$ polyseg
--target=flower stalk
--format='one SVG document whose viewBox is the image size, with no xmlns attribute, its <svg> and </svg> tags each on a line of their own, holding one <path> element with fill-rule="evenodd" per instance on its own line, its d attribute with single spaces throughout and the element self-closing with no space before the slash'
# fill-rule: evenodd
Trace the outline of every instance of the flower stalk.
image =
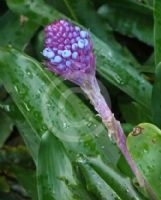
<svg viewBox="0 0 161 200">
<path fill-rule="evenodd" d="M 137 178 L 140 185 L 141 186 L 143 187 L 145 185 L 144 180 L 137 168 L 130 155 L 127 148 L 126 143 L 126 138 L 122 128 L 120 122 L 115 119 L 114 115 L 111 111 L 106 102 L 100 91 L 100 88 L 98 84 L 97 80 L 95 76 L 88 77 L 88 80 L 84 81 L 84 82 L 81 86 L 81 88 L 88 97 L 89 98 L 91 103 L 99 114 L 104 124 L 108 131 L 108 136 L 115 142 L 127 161 L 133 172 Z"/>
<path fill-rule="evenodd" d="M 83 30 L 79 27 L 75 26 L 69 22 L 65 20 L 60 20 L 48 25 L 45 29 L 45 48 L 42 53 L 47 59 L 45 63 L 48 69 L 61 76 L 65 79 L 69 80 L 80 86 L 86 95 L 87 95 L 95 109 L 99 114 L 105 126 L 108 130 L 108 136 L 115 142 L 127 161 L 138 181 L 141 187 L 146 185 L 144 179 L 139 172 L 128 151 L 126 144 L 126 138 L 123 131 L 119 121 L 116 120 L 113 113 L 112 113 L 100 91 L 98 83 L 95 76 L 96 66 L 95 61 L 95 57 L 93 51 L 93 45 L 88 31 Z"/>
</svg>

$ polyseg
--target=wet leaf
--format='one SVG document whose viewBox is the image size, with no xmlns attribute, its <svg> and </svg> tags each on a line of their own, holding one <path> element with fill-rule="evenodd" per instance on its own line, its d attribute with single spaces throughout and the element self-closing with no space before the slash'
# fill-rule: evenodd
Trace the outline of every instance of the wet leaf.
<svg viewBox="0 0 161 200">
<path fill-rule="evenodd" d="M 160 63 L 156 66 L 155 75 L 155 82 L 153 87 L 152 100 L 152 109 L 153 119 L 153 123 L 157 125 L 160 129 L 161 127 L 161 63 Z"/>
<path fill-rule="evenodd" d="M 128 123 L 132 124 L 136 126 L 138 123 L 143 122 L 152 122 L 152 121 L 150 113 L 147 113 L 146 111 L 142 106 L 135 102 L 125 102 L 127 101 L 120 103 L 121 113 L 122 111 L 123 116 L 127 123 Z M 131 114 L 132 113 L 134 114 Z"/>
<path fill-rule="evenodd" d="M 32 198 L 32 200 L 38 200 L 37 188 L 36 181 L 36 173 L 35 171 L 30 169 L 26 169 L 22 167 L 18 166 L 14 165 L 16 166 L 11 167 L 11 171 L 15 174 L 16 178 L 21 185 L 22 185 L 26 192 L 27 192 L 28 196 Z"/>
<path fill-rule="evenodd" d="M 13 129 L 13 126 L 14 124 L 12 120 L 4 111 L 0 110 L 0 148 L 2 147 L 7 139 L 10 135 Z"/>
<path fill-rule="evenodd" d="M 161 33 L 160 35 L 161 31 L 161 2 L 158 0 L 154 0 L 154 18 L 155 26 L 154 31 L 155 37 L 154 35 L 155 45 L 155 60 L 156 66 L 160 61 L 161 63 L 161 56 L 160 58 L 161 52 Z"/>
<path fill-rule="evenodd" d="M 138 194 L 133 185 L 131 181 L 128 177 L 124 176 L 123 176 L 119 173 L 117 171 L 114 167 L 115 166 L 106 165 L 99 157 L 95 158 L 92 158 L 88 157 L 87 159 L 87 163 L 98 173 L 100 177 L 102 177 L 105 182 L 118 194 L 121 199 L 126 199 L 130 200 L 139 199 L 144 199 L 144 197 L 142 195 Z"/>
<path fill-rule="evenodd" d="M 11 12 L 11 11 L 7 11 L 0 19 L 0 44 L 1 46 L 12 45 L 17 48 L 22 50 L 25 49 L 26 46 L 31 38 L 38 27 L 38 25 L 25 16 L 21 15 L 17 15 Z"/>
<path fill-rule="evenodd" d="M 99 176 L 95 170 L 82 160 L 78 160 L 78 163 L 82 173 L 85 179 L 86 183 L 87 190 L 91 192 L 100 200 L 107 200 L 111 199 L 121 200 L 121 199 L 115 191 L 104 181 L 102 177 Z"/>
<path fill-rule="evenodd" d="M 149 184 L 158 199 L 161 199 L 161 189 L 160 191 L 161 185 L 161 170 L 160 166 L 161 160 L 161 130 L 159 129 L 155 126 L 151 124 L 146 123 L 142 123 L 137 126 L 129 135 L 127 139 L 127 143 L 128 149 L 132 157 L 135 162 L 141 173 Z"/>
<path fill-rule="evenodd" d="M 37 171 L 38 189 L 39 199 L 42 200 L 68 200 L 66 199 L 71 200 L 77 199 L 79 200 L 84 199 L 89 200 L 91 199 L 87 193 L 82 189 L 80 184 L 78 184 L 77 180 L 70 161 L 67 155 L 67 153 L 61 142 L 51 133 L 46 132 L 42 137 L 38 159 Z M 75 190 L 71 191 L 74 186 Z M 76 193 L 78 189 L 79 193 Z"/>
<path fill-rule="evenodd" d="M 138 4 L 134 2 L 132 2 L 128 0 L 115 0 L 111 1 L 107 1 L 109 2 L 101 7 L 98 12 L 99 12 L 100 16 L 101 16 L 110 24 L 114 31 L 117 31 L 121 33 L 130 37 L 135 37 L 149 45 L 153 45 L 154 43 L 153 38 L 154 40 L 153 33 L 153 23 L 154 25 L 153 18 L 153 10 L 149 7 L 146 6 L 142 4 Z"/>
</svg>

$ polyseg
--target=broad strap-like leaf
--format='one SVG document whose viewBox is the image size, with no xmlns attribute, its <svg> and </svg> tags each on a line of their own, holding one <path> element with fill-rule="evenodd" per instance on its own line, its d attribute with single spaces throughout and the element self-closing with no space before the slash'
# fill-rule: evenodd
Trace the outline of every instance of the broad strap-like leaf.
<svg viewBox="0 0 161 200">
<path fill-rule="evenodd" d="M 153 23 L 154 25 L 153 18 L 153 10 L 147 6 L 134 2 L 127 0 L 115 0 L 111 1 L 107 1 L 107 4 L 103 5 L 99 8 L 98 12 L 103 19 L 104 19 L 110 24 L 114 31 L 120 32 L 121 34 L 126 35 L 130 37 L 135 37 L 149 45 L 153 46 L 154 44 L 153 29 Z"/>
<path fill-rule="evenodd" d="M 144 197 L 142 195 L 138 194 L 134 187 L 133 186 L 131 181 L 128 177 L 124 176 L 121 175 L 114 167 L 114 166 L 107 165 L 102 161 L 100 157 L 95 158 L 89 157 L 86 160 L 86 164 L 90 165 L 92 169 L 94 169 L 97 174 L 115 191 L 120 198 L 124 200 L 125 199 L 131 200 L 138 199 L 144 199 Z"/>
<path fill-rule="evenodd" d="M 155 126 L 151 124 L 146 123 L 142 123 L 137 126 L 129 135 L 127 139 L 127 143 L 128 149 L 132 157 L 141 173 L 149 184 L 152 189 L 158 200 L 161 199 L 161 189 L 160 191 L 161 185 L 161 170 L 160 166 L 161 160 L 161 130 L 159 129 Z M 151 199 L 153 199 L 152 196 Z"/>
<path fill-rule="evenodd" d="M 100 200 L 111 200 L 115 199 L 117 200 L 121 200 L 121 199 L 115 190 L 112 189 L 104 179 L 97 174 L 97 172 L 82 159 L 79 159 L 78 162 L 78 164 L 80 168 L 82 174 L 83 174 L 86 184 L 87 190 L 93 194 Z"/>
<path fill-rule="evenodd" d="M 161 127 L 161 62 L 160 64 L 161 60 L 161 1 L 157 0 L 155 0 L 154 3 L 154 10 L 155 28 L 154 30 L 155 34 L 155 60 L 156 66 L 155 75 L 155 79 L 152 96 L 152 108 L 153 120 L 154 124 L 156 124 L 160 129 Z"/>
<path fill-rule="evenodd" d="M 78 183 L 72 166 L 66 151 L 59 139 L 55 137 L 52 133 L 46 132 L 42 137 L 40 147 L 38 158 L 37 172 L 38 190 L 39 200 L 73 200 L 75 199 L 80 200 L 84 199 L 88 200 L 92 200 L 91 199 L 87 193 L 82 187 L 82 185 Z"/>
<path fill-rule="evenodd" d="M 155 75 L 155 82 L 153 87 L 152 100 L 152 106 L 151 104 L 152 109 L 153 119 L 153 123 L 157 125 L 160 129 L 161 127 L 161 63 L 160 63 L 156 66 Z"/>
<path fill-rule="evenodd" d="M 0 148 L 2 147 L 10 135 L 13 129 L 14 122 L 13 121 L 4 111 L 0 110 Z"/>
<path fill-rule="evenodd" d="M 155 60 L 156 66 L 160 61 L 161 63 L 161 1 L 159 0 L 154 0 L 154 32 L 155 36 L 154 34 L 155 44 Z"/>
<path fill-rule="evenodd" d="M 12 45 L 17 48 L 20 49 L 24 50 L 26 46 L 30 40 L 34 33 L 38 27 L 38 25 L 27 17 L 21 14 L 22 15 L 17 15 L 11 12 L 12 11 L 7 11 L 0 19 L 0 46 Z"/>
</svg>

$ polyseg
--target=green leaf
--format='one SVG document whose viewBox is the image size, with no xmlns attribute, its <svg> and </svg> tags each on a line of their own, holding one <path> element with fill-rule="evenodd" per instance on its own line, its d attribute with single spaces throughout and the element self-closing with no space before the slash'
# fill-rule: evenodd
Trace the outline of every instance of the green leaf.
<svg viewBox="0 0 161 200">
<path fill-rule="evenodd" d="M 33 200 L 38 200 L 37 188 L 36 183 L 36 175 L 35 171 L 30 169 L 26 169 L 22 167 L 18 166 L 14 165 L 16 166 L 11 167 L 11 171 L 15 174 L 16 178 L 18 181 L 23 187 L 27 193 L 32 199 Z"/>
<path fill-rule="evenodd" d="M 130 37 L 135 37 L 149 45 L 153 45 L 154 41 L 153 40 L 153 10 L 146 6 L 145 5 L 137 4 L 128 0 L 115 0 L 111 1 L 107 1 L 109 2 L 99 8 L 98 12 L 102 18 L 106 20 L 111 26 L 114 30 L 119 32 Z"/>
<path fill-rule="evenodd" d="M 32 157 L 34 161 L 36 165 L 37 164 L 37 160 L 39 147 L 40 143 L 40 135 L 36 133 L 36 131 L 31 127 L 29 122 L 29 125 L 21 113 L 18 109 L 17 106 L 14 105 L 12 101 L 10 104 L 11 112 L 10 114 L 16 125 L 26 145 L 27 146 L 31 156 L 33 156 Z"/>
<path fill-rule="evenodd" d="M 126 122 L 131 124 L 136 125 L 141 122 L 150 122 L 152 121 L 150 113 L 147 113 L 145 109 L 139 104 L 135 102 L 125 102 L 127 101 L 120 103 L 120 106 L 123 117 L 126 121 Z M 131 114 L 132 113 L 134 114 Z"/>
<path fill-rule="evenodd" d="M 155 24 L 155 28 L 154 33 L 155 31 L 155 60 L 156 66 L 155 77 L 155 81 L 153 89 L 152 98 L 152 107 L 153 121 L 160 129 L 161 127 L 161 119 L 160 115 L 161 111 L 161 85 L 161 80 L 160 82 L 161 76 L 161 62 L 160 64 L 161 58 L 161 21 L 161 3 L 159 0 L 155 0 L 154 3 L 154 14 Z"/>
<path fill-rule="evenodd" d="M 0 111 L 0 148 L 1 148 L 7 139 L 10 135 L 12 131 L 13 127 L 14 124 L 12 120 L 6 113 L 1 110 Z"/>
<path fill-rule="evenodd" d="M 6 171 L 12 167 L 12 166 L 16 164 L 17 165 L 21 165 L 21 166 L 26 168 L 31 167 L 33 167 L 33 162 L 28 152 L 28 151 L 25 146 L 20 145 L 18 146 L 5 146 L 2 150 L 1 148 L 0 155 L 0 170 L 5 171 Z"/>
<path fill-rule="evenodd" d="M 3 110 L 7 112 L 4 114 L 7 114 L 18 129 L 20 134 L 22 137 L 35 163 L 36 164 L 38 152 L 40 141 L 40 136 L 32 129 L 23 116 L 11 98 L 7 99 L 7 101 L 4 101 L 4 102 L 2 106 Z"/>
<path fill-rule="evenodd" d="M 145 5 L 151 8 L 152 10 L 153 6 L 153 0 L 145 0 L 141 1 L 135 0 L 130 0 L 128 1 L 133 2 L 139 5 Z"/>
<path fill-rule="evenodd" d="M 101 157 L 93 158 L 88 157 L 87 159 L 87 163 L 89 163 L 93 169 L 97 172 L 102 179 L 107 182 L 109 186 L 118 194 L 121 199 L 126 199 L 130 200 L 139 199 L 144 199 L 142 196 L 137 193 L 133 186 L 131 181 L 128 177 L 124 176 L 123 176 L 117 172 L 113 166 L 107 165 L 99 158 Z"/>
<path fill-rule="evenodd" d="M 119 154 L 116 146 L 111 143 L 106 134 L 106 131 L 103 125 L 97 119 L 93 112 L 75 95 L 71 91 L 67 86 L 65 86 L 61 79 L 44 70 L 42 66 L 36 61 L 28 56 L 27 56 L 12 48 L 6 48 L 1 50 L 0 57 L 1 70 L 0 77 L 3 81 L 7 90 L 11 95 L 13 99 L 34 132 L 40 136 L 48 129 L 60 139 L 65 145 L 74 160 L 77 153 L 91 154 L 95 155 L 99 153 L 101 155 L 106 159 L 114 163 L 116 163 L 119 158 Z M 114 156 L 108 157 L 108 152 Z M 68 92 L 69 96 L 66 95 Z"/>
<path fill-rule="evenodd" d="M 10 11 L 7 11 L 0 19 L 0 46 L 4 46 L 10 44 L 19 49 L 24 49 L 38 27 L 38 25 L 25 16 L 21 15 L 19 16 L 15 14 Z"/>
<path fill-rule="evenodd" d="M 32 156 L 33 159 L 36 165 L 38 153 L 40 142 L 40 138 L 36 132 L 35 134 L 35 132 L 29 125 L 23 117 L 23 115 L 21 120 L 17 120 L 16 118 L 15 122 L 17 127 L 26 145 L 27 146 L 31 156 Z"/>
<path fill-rule="evenodd" d="M 7 193 L 8 192 L 10 191 L 10 187 L 5 177 L 4 176 L 0 176 L 0 193 L 3 192 Z"/>
<path fill-rule="evenodd" d="M 118 196 L 117 191 L 114 191 L 105 181 L 104 179 L 99 176 L 95 170 L 86 163 L 87 162 L 80 158 L 79 158 L 77 162 L 85 179 L 86 183 L 87 190 L 91 192 L 95 195 L 96 195 L 99 200 L 110 200 L 117 199 L 115 200 L 120 200 L 122 199 Z"/>
<path fill-rule="evenodd" d="M 160 35 L 161 31 L 161 1 L 159 0 L 154 0 L 154 31 L 155 37 L 154 35 L 155 43 L 155 60 L 156 66 L 161 60 L 161 33 Z"/>
<path fill-rule="evenodd" d="M 150 108 L 150 103 L 152 87 L 135 69 L 134 65 L 128 58 L 124 57 L 116 52 L 114 48 L 105 43 L 92 34 L 92 39 L 94 43 L 95 52 L 97 59 L 97 71 L 104 77 L 113 84 L 119 88 L 149 110 Z M 24 1 L 18 2 L 15 0 L 7 0 L 8 6 L 15 12 L 19 13 L 23 13 L 28 16 L 32 20 L 33 20 L 37 23 L 42 25 L 46 25 L 48 23 L 53 21 L 64 17 L 63 15 L 54 9 L 42 3 L 40 4 L 36 1 L 22 0 Z M 137 97 L 136 95 L 137 92 Z"/>
<path fill-rule="evenodd" d="M 153 87 L 152 100 L 152 107 L 153 123 L 156 124 L 160 129 L 161 127 L 161 64 L 160 62 L 156 68 L 155 77 L 155 82 Z"/>
<path fill-rule="evenodd" d="M 51 133 L 46 132 L 42 137 L 38 158 L 37 172 L 38 188 L 39 200 L 70 200 L 79 199 L 77 200 L 85 199 L 90 200 L 87 193 L 86 194 L 83 190 L 76 195 L 76 191 L 71 192 L 72 187 L 75 187 L 75 190 L 79 189 L 80 191 L 80 185 L 77 185 L 76 177 L 75 177 L 71 163 L 63 146 L 59 139 L 57 138 Z M 82 193 L 84 197 L 81 197 Z"/>
<path fill-rule="evenodd" d="M 155 126 L 151 124 L 145 123 L 141 123 L 143 124 L 140 124 L 134 129 L 132 133 L 130 133 L 127 139 L 127 143 L 128 149 L 132 157 L 141 173 L 149 184 L 158 199 L 161 199 L 161 189 L 160 191 L 161 185 L 161 170 L 160 166 L 161 160 L 161 130 L 159 129 Z"/>
</svg>

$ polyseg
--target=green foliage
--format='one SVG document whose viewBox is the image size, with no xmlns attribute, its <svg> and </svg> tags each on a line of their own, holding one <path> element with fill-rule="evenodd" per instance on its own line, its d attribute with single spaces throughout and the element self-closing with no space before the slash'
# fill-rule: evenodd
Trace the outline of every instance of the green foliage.
<svg viewBox="0 0 161 200">
<path fill-rule="evenodd" d="M 159 129 L 155 126 L 151 124 L 145 123 L 141 124 L 139 124 L 129 136 L 128 135 L 127 142 L 128 148 L 132 157 L 136 163 L 140 171 L 148 182 L 150 186 L 153 190 L 158 199 L 160 199 L 161 197 L 161 190 L 160 192 L 161 184 L 161 175 L 160 177 L 161 171 L 160 166 L 161 158 L 160 153 L 161 155 L 161 130 Z"/>
<path fill-rule="evenodd" d="M 152 30 L 153 28 L 153 13 L 152 9 L 144 5 L 141 5 L 135 2 L 131 2 L 128 0 L 123 0 L 117 1 L 119 0 L 114 0 L 112 1 L 107 1 L 108 3 L 104 5 L 99 9 L 99 13 L 102 18 L 109 22 L 109 23 L 113 29 L 114 30 L 119 32 L 130 37 L 135 37 L 144 42 L 150 45 L 153 45 L 153 41 L 154 39 Z"/>
<path fill-rule="evenodd" d="M 160 128 L 161 128 L 161 102 L 160 104 L 161 100 L 161 63 L 160 63 L 156 66 L 155 75 L 155 81 L 153 89 L 152 99 L 152 103 L 153 111 L 152 109 L 153 119 L 154 123 Z"/>
<path fill-rule="evenodd" d="M 90 198 L 86 192 L 82 190 L 81 185 L 77 182 L 71 162 L 61 142 L 51 133 L 46 132 L 42 137 L 38 159 L 37 174 L 39 199 L 42 200 L 44 199 L 49 200 L 53 200 L 51 199 L 57 200 L 61 199 L 63 200 L 70 199 L 68 200 L 79 199 L 90 199 Z M 72 188 L 74 188 L 74 193 L 72 193 Z M 78 192 L 77 190 L 79 190 L 79 194 Z"/>
<path fill-rule="evenodd" d="M 161 38 L 160 34 L 161 28 L 161 2 L 159 0 L 155 0 L 154 3 L 154 12 L 155 26 L 154 30 L 155 38 L 155 58 L 156 66 L 161 60 L 161 55 L 160 57 L 161 49 Z"/>
<path fill-rule="evenodd" d="M 159 0 L 154 0 L 154 9 L 152 0 L 141 1 L 135 0 L 117 0 L 111 1 L 99 0 L 45 0 L 7 0 L 2 3 L 0 13 L 0 113 L 0 198 L 4 200 L 40 199 L 45 200 L 77 200 L 82 199 L 86 200 L 143 199 L 160 199 L 160 148 L 161 144 L 160 131 L 156 126 L 142 122 L 154 123 L 161 129 L 161 81 L 161 67 L 160 63 L 161 47 L 161 16 Z M 46 70 L 41 63 L 44 59 L 41 55 L 44 37 L 42 28 L 53 21 L 61 18 L 66 18 L 77 24 L 90 30 L 97 62 L 97 74 L 102 90 L 103 95 L 108 97 L 107 101 L 112 103 L 112 109 L 116 117 L 122 124 L 126 134 L 131 133 L 127 138 L 127 143 L 130 153 L 140 172 L 148 183 L 148 193 L 144 193 L 146 188 L 141 188 L 134 184 L 134 176 L 114 143 L 107 137 L 107 133 L 98 116 L 96 116 L 94 110 L 76 86 L 65 81 Z M 139 64 L 137 55 L 145 51 L 145 56 Z M 132 130 L 138 123 L 142 134 L 136 134 L 139 129 Z M 153 55 L 152 45 L 155 49 Z M 137 43 L 133 38 L 138 38 Z M 155 31 L 153 37 L 153 26 Z M 156 68 L 154 63 L 155 56 Z M 110 94 L 109 98 L 107 88 Z"/>
<path fill-rule="evenodd" d="M 18 16 L 14 14 L 10 11 L 7 11 L 0 19 L 0 44 L 1 46 L 9 44 L 15 46 L 20 49 L 24 49 L 32 36 L 33 36 L 33 34 L 36 30 L 38 26 L 33 22 L 32 22 L 26 17 L 22 15 Z M 12 30 L 11 28 L 12 26 Z"/>
<path fill-rule="evenodd" d="M 13 128 L 13 123 L 12 119 L 5 113 L 6 112 L 0 111 L 0 118 L 1 116 L 0 125 L 0 148 L 2 147 L 9 136 L 10 135 Z"/>
<path fill-rule="evenodd" d="M 155 74 L 155 81 L 153 89 L 152 100 L 152 105 L 153 109 L 152 111 L 154 123 L 160 128 L 161 128 L 161 92 L 161 56 L 161 33 L 160 35 L 161 29 L 161 2 L 156 0 L 154 4 L 154 12 L 155 24 L 155 28 L 154 33 L 155 31 L 155 61 L 156 65 Z"/>
<path fill-rule="evenodd" d="M 142 199 L 144 198 L 142 197 L 138 194 L 137 193 L 132 185 L 131 180 L 125 176 L 123 176 L 120 174 L 118 172 L 113 166 L 107 165 L 101 161 L 100 157 L 96 157 L 98 158 L 88 158 L 86 162 L 86 164 L 84 164 L 84 169 L 86 165 L 90 165 L 90 167 L 94 169 L 95 173 L 96 173 L 107 183 L 117 194 L 120 198 L 121 199 L 139 199 L 137 198 Z M 83 162 L 80 162 L 83 167 Z M 88 166 L 87 170 L 89 168 Z M 96 185 L 96 182 L 95 183 Z"/>
</svg>

